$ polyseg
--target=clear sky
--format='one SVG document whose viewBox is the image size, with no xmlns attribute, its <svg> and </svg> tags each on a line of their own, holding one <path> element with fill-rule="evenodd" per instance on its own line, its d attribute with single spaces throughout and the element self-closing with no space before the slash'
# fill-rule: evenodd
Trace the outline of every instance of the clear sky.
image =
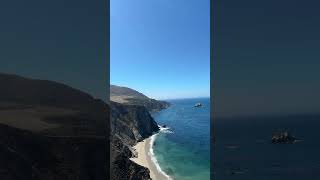
<svg viewBox="0 0 320 180">
<path fill-rule="evenodd" d="M 126 86 L 137 90 L 153 98 L 160 99 L 194 97 L 210 97 L 210 11 L 209 0 L 134 0 L 111 0 L 111 60 L 110 68 L 111 76 L 111 84 Z"/>
</svg>

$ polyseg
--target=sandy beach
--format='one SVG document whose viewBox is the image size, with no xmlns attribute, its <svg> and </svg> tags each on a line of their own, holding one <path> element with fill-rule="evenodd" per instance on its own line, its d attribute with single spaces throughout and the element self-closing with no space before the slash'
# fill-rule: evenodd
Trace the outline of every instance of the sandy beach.
<svg viewBox="0 0 320 180">
<path fill-rule="evenodd" d="M 150 171 L 150 175 L 152 179 L 153 180 L 168 180 L 168 178 L 160 172 L 158 171 L 156 166 L 153 162 L 150 155 L 149 156 L 150 149 L 150 145 L 151 137 L 150 137 L 139 143 L 133 147 L 136 151 L 138 155 L 138 157 L 136 158 L 131 158 L 131 160 L 142 166 L 147 167 Z"/>
</svg>

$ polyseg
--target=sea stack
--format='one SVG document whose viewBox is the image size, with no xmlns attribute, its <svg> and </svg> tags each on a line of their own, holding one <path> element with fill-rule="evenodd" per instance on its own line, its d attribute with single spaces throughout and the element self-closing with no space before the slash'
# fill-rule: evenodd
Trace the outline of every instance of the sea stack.
<svg viewBox="0 0 320 180">
<path fill-rule="evenodd" d="M 272 143 L 276 144 L 283 143 L 293 143 L 297 140 L 298 140 L 297 138 L 293 136 L 287 131 L 282 131 L 284 132 L 277 132 L 273 134 L 272 139 Z"/>
<path fill-rule="evenodd" d="M 200 107 L 204 106 L 200 103 L 198 103 L 193 106 L 195 107 Z"/>
</svg>

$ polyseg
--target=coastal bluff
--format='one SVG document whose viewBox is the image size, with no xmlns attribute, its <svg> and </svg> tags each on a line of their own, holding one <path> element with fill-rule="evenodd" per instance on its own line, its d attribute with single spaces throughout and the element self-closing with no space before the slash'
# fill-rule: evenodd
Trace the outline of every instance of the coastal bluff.
<svg viewBox="0 0 320 180">
<path fill-rule="evenodd" d="M 169 103 L 165 101 L 161 101 L 150 98 L 141 93 L 137 91 L 127 87 L 123 87 L 115 85 L 110 85 L 110 97 L 111 101 L 116 102 L 123 104 L 130 105 L 137 105 L 142 106 L 146 108 L 151 112 L 153 111 L 157 111 L 168 108 L 170 105 Z"/>
<path fill-rule="evenodd" d="M 151 180 L 149 168 L 142 167 L 129 159 L 135 156 L 132 147 L 139 142 L 149 137 L 160 130 L 157 124 L 150 114 L 150 112 L 160 110 L 169 107 L 169 103 L 163 101 L 159 101 L 149 98 L 143 94 L 129 88 L 111 85 L 111 92 L 110 96 L 111 100 L 110 104 L 111 110 L 111 179 L 120 180 Z"/>
<path fill-rule="evenodd" d="M 0 84 L 2 85 L 0 91 L 0 179 L 13 180 L 67 180 L 71 179 L 86 180 L 107 180 L 107 157 L 108 151 L 106 131 L 109 119 L 109 106 L 101 100 L 95 99 L 91 96 L 81 91 L 60 83 L 44 80 L 37 80 L 9 74 L 0 74 Z"/>
</svg>

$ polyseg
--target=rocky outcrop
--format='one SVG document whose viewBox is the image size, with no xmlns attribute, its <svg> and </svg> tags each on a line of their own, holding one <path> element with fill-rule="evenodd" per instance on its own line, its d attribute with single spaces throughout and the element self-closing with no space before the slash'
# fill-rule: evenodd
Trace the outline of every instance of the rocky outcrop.
<svg viewBox="0 0 320 180">
<path fill-rule="evenodd" d="M 197 103 L 193 106 L 196 107 L 203 107 L 203 104 L 199 103 Z"/>
<path fill-rule="evenodd" d="M 273 134 L 272 139 L 272 143 L 276 144 L 281 143 L 293 143 L 297 141 L 299 139 L 295 137 L 290 134 L 289 132 L 285 131 L 283 132 L 277 132 Z"/>
<path fill-rule="evenodd" d="M 129 159 L 133 156 L 129 145 L 125 144 L 121 139 L 116 136 L 114 136 L 110 139 L 112 139 L 111 144 L 111 175 L 110 179 L 119 180 L 149 180 L 151 179 L 149 173 L 150 173 L 149 169 L 146 168 L 137 164 Z"/>
<path fill-rule="evenodd" d="M 110 89 L 111 109 L 111 168 L 112 174 L 111 179 L 120 180 L 150 180 L 150 171 L 146 168 L 135 163 L 129 159 L 134 156 L 132 152 L 132 146 L 155 133 L 159 131 L 159 128 L 157 124 L 151 116 L 149 112 L 154 111 L 158 111 L 169 107 L 169 102 L 159 101 L 149 98 L 143 94 L 130 88 L 111 85 Z"/>
<path fill-rule="evenodd" d="M 150 179 L 149 171 L 148 169 L 137 164 L 130 160 L 129 158 L 133 157 L 131 147 L 140 141 L 150 136 L 156 132 L 160 130 L 157 124 L 151 116 L 146 108 L 142 106 L 130 105 L 125 105 L 113 102 L 111 102 L 111 168 L 111 179 L 122 180 L 146 180 Z"/>
<path fill-rule="evenodd" d="M 137 105 L 146 107 L 149 111 L 157 111 L 168 108 L 170 105 L 168 102 L 152 99 L 137 91 L 126 87 L 123 87 L 112 85 L 110 87 L 110 97 L 111 101 L 117 102 L 122 104 L 133 105 Z"/>
<path fill-rule="evenodd" d="M 143 139 L 147 138 L 159 130 L 159 127 L 146 108 L 142 106 L 128 105 L 123 105 L 115 102 L 111 102 L 111 114 L 112 118 L 111 129 L 111 133 L 119 136 L 122 140 L 126 141 L 125 143 L 129 145 L 133 145 L 139 141 L 143 140 Z"/>
</svg>

